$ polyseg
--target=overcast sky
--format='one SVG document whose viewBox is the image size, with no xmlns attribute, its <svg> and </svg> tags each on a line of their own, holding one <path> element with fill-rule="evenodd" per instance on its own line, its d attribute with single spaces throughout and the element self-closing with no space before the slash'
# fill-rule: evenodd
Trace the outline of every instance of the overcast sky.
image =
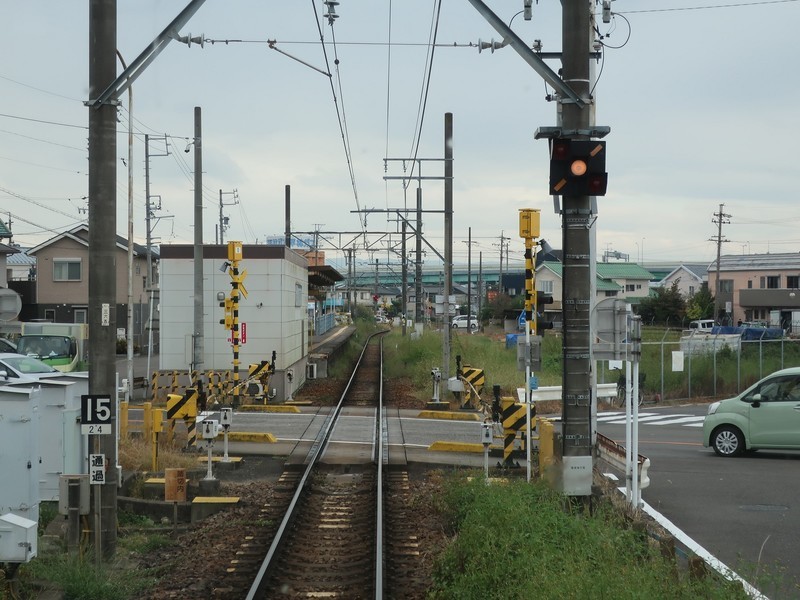
<svg viewBox="0 0 800 600">
<path fill-rule="evenodd" d="M 193 154 L 184 152 L 193 135 L 194 106 L 202 107 L 204 215 L 204 241 L 215 242 L 221 189 L 230 226 L 224 239 L 260 243 L 284 230 L 284 187 L 291 184 L 294 231 L 360 231 L 364 217 L 353 210 L 415 207 L 415 189 L 384 177 L 403 175 L 402 162 L 383 159 L 415 156 L 415 131 L 424 108 L 417 158 L 440 159 L 444 156 L 444 114 L 454 114 L 454 261 L 466 264 L 468 229 L 472 228 L 472 261 L 497 264 L 501 234 L 510 238 L 510 264 L 523 266 L 523 242 L 518 236 L 518 209 L 540 208 L 543 236 L 555 247 L 561 247 L 561 221 L 548 194 L 548 143 L 533 138 L 536 127 L 556 125 L 556 108 L 542 79 L 509 47 L 478 53 L 476 43 L 500 37 L 466 0 L 340 0 L 332 29 L 321 0 L 208 0 L 180 33 L 204 38 L 204 47 L 171 42 L 134 84 L 132 110 L 126 93 L 119 110 L 117 232 L 127 232 L 127 129 L 132 112 L 134 135 L 133 183 L 135 240 L 145 241 L 144 133 L 151 136 L 150 190 L 158 209 L 153 234 L 161 244 L 193 242 Z M 637 261 L 711 262 L 716 255 L 714 214 L 724 202 L 723 254 L 800 251 L 800 179 L 793 139 L 800 125 L 796 106 L 800 82 L 794 62 L 799 1 L 742 2 L 614 0 L 611 24 L 596 20 L 604 48 L 595 89 L 597 124 L 612 127 L 607 140 L 608 195 L 598 199 L 597 252 L 618 251 Z M 88 108 L 88 3 L 77 0 L 0 0 L 0 219 L 11 219 L 15 243 L 32 246 L 86 219 Z M 133 61 L 189 0 L 118 0 L 118 49 L 127 62 Z M 522 19 L 523 0 L 487 0 L 487 4 L 528 43 L 541 40 L 543 51 L 561 51 L 561 4 L 554 0 L 534 2 L 532 21 Z M 427 213 L 424 219 L 425 238 L 443 253 L 442 213 Z M 441 181 L 423 180 L 424 208 L 443 209 Z M 396 220 L 379 211 L 366 217 L 368 231 L 398 232 Z M 398 260 L 373 236 L 377 254 L 359 253 L 358 262 Z M 423 162 L 422 177 L 443 175 L 441 161 Z M 429 43 L 435 34 L 437 42 L 428 79 Z"/>
</svg>

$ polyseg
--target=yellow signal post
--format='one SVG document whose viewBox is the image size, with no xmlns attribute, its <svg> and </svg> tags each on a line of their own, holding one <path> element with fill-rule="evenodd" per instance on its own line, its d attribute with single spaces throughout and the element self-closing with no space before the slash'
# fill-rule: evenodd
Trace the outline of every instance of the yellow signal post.
<svg viewBox="0 0 800 600">
<path fill-rule="evenodd" d="M 525 281 L 526 285 L 525 304 L 525 314 L 528 330 L 536 336 L 536 313 L 537 315 L 535 280 L 535 254 L 534 249 L 536 245 L 534 239 L 540 237 L 540 209 L 520 209 L 519 225 L 520 229 L 520 236 L 525 240 Z"/>
<path fill-rule="evenodd" d="M 534 344 L 538 343 L 537 334 L 537 295 L 535 281 L 535 250 L 536 244 L 534 239 L 540 237 L 540 209 L 520 209 L 519 222 L 520 237 L 524 238 L 525 246 L 525 315 L 526 323 L 525 332 L 526 336 L 525 343 L 525 421 L 527 437 L 526 444 L 526 457 L 527 481 L 531 479 L 531 437 L 532 417 L 536 413 L 532 408 L 532 397 L 531 390 L 539 387 L 532 372 L 531 355 L 531 336 L 535 337 Z M 509 434 L 506 434 L 506 447 L 508 444 Z"/>
<path fill-rule="evenodd" d="M 239 406 L 240 389 L 239 384 L 239 348 L 240 342 L 239 311 L 238 311 L 240 296 L 246 298 L 247 292 L 243 284 L 247 274 L 246 270 L 239 272 L 239 264 L 243 256 L 242 251 L 242 243 L 238 241 L 230 241 L 228 245 L 228 259 L 230 263 L 229 273 L 231 280 L 231 292 L 230 296 L 231 306 L 231 325 L 233 352 L 233 399 L 232 404 L 235 409 Z"/>
</svg>

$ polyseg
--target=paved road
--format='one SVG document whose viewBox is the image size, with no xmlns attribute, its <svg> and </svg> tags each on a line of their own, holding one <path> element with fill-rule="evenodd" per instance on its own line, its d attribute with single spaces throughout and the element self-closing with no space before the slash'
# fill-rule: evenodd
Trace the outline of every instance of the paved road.
<svg viewBox="0 0 800 600">
<path fill-rule="evenodd" d="M 135 355 L 133 358 L 133 372 L 134 378 L 144 377 L 149 382 L 150 377 L 148 373 L 148 359 L 147 355 Z M 117 355 L 116 362 L 116 371 L 119 377 L 120 382 L 127 378 L 128 364 L 128 360 L 126 355 Z M 150 373 L 158 369 L 158 365 L 159 359 L 158 355 L 152 355 L 149 360 Z M 134 398 L 140 400 L 144 399 L 147 390 L 143 388 L 134 389 Z"/>
<path fill-rule="evenodd" d="M 711 449 L 702 447 L 702 418 L 708 407 L 704 405 L 642 410 L 643 422 L 640 427 L 640 452 L 651 459 L 650 487 L 643 491 L 643 498 L 709 551 L 746 578 L 760 559 L 763 565 L 781 564 L 788 577 L 800 579 L 800 555 L 797 551 L 797 533 L 800 529 L 800 481 L 797 476 L 800 471 L 800 453 L 761 451 L 736 458 L 718 458 Z M 600 415 L 598 430 L 624 444 L 624 423 L 610 415 Z M 794 588 L 793 593 L 783 597 L 798 597 L 800 588 Z"/>
</svg>

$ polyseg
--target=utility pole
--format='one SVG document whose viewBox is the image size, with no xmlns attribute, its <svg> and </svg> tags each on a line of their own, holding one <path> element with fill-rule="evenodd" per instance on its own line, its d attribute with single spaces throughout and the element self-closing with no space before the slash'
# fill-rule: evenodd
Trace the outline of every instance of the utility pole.
<svg viewBox="0 0 800 600">
<path fill-rule="evenodd" d="M 415 323 L 422 323 L 424 314 L 423 309 L 423 294 L 422 271 L 422 190 L 421 185 L 416 188 L 416 234 L 415 265 Z"/>
<path fill-rule="evenodd" d="M 445 250 L 444 273 L 444 306 L 443 329 L 443 355 L 442 376 L 445 382 L 449 379 L 450 353 L 450 345 L 452 329 L 450 325 L 450 296 L 452 292 L 452 272 L 453 242 L 452 222 L 453 212 L 453 113 L 445 113 L 444 140 L 444 155 L 445 159 L 444 168 L 444 207 L 445 211 L 444 218 L 444 238 Z"/>
<path fill-rule="evenodd" d="M 563 272 L 562 287 L 563 312 L 562 441 L 564 492 L 569 495 L 590 496 L 593 479 L 592 385 L 592 351 L 590 318 L 593 299 L 591 293 L 591 272 L 594 256 L 591 231 L 595 216 L 590 196 L 562 195 Z M 590 93 L 591 6 L 581 0 L 563 0 L 562 5 L 562 79 L 584 103 L 571 102 L 559 97 L 559 113 L 563 130 L 579 132 L 575 139 L 588 139 L 593 122 L 594 105 Z"/>
<path fill-rule="evenodd" d="M 224 244 L 224 231 L 227 231 L 229 219 L 223 215 L 223 206 L 229 206 L 238 204 L 238 190 L 235 189 L 231 192 L 224 192 L 221 188 L 219 191 L 219 244 Z M 233 195 L 233 202 L 225 204 L 223 201 L 223 195 Z"/>
<path fill-rule="evenodd" d="M 145 169 L 145 206 L 147 261 L 147 269 L 145 285 L 146 290 L 149 292 L 154 284 L 153 279 L 152 249 L 153 243 L 152 233 L 154 228 L 153 219 L 155 210 L 161 210 L 160 196 L 152 196 L 150 184 L 150 159 L 153 157 L 169 156 L 168 141 L 166 136 L 156 138 L 164 141 L 165 149 L 164 153 L 153 153 L 151 150 L 151 138 L 149 134 L 145 134 L 145 159 L 144 163 Z M 159 198 L 159 203 L 157 207 L 152 204 L 151 199 L 155 197 Z"/>
<path fill-rule="evenodd" d="M 377 314 L 379 294 L 378 287 L 379 289 L 379 275 L 378 273 L 379 259 L 375 258 L 375 278 L 374 295 L 373 299 L 374 303 L 373 306 L 375 314 Z"/>
<path fill-rule="evenodd" d="M 471 247 L 473 243 L 471 239 L 471 226 L 468 229 L 468 241 L 466 242 L 468 246 L 468 278 L 467 289 L 468 289 L 467 300 L 468 329 L 469 331 L 471 326 L 469 320 L 472 314 L 471 307 L 471 301 L 472 297 L 471 290 L 472 290 L 471 283 L 472 278 L 471 275 Z"/>
<path fill-rule="evenodd" d="M 285 187 L 285 247 L 290 248 L 291 246 L 291 224 L 290 220 L 291 206 L 290 200 L 291 194 L 290 185 L 286 184 Z"/>
<path fill-rule="evenodd" d="M 147 260 L 147 271 L 145 281 L 145 291 L 148 296 L 148 308 L 149 314 L 146 327 L 148 334 L 147 349 L 147 359 L 146 374 L 151 374 L 150 363 L 153 344 L 153 320 L 156 286 L 153 280 L 154 270 L 153 272 L 152 250 L 153 242 L 152 233 L 154 226 L 152 222 L 155 208 L 151 202 L 150 183 L 150 158 L 154 156 L 169 156 L 167 136 L 163 136 L 165 147 L 165 153 L 153 154 L 150 149 L 150 136 L 145 134 L 145 207 Z M 161 210 L 160 196 L 156 196 L 159 200 L 157 210 Z"/>
<path fill-rule="evenodd" d="M 90 0 L 89 11 L 89 185 L 89 258 L 88 265 L 89 313 L 88 318 L 90 335 L 89 354 L 89 395 L 114 399 L 108 403 L 112 428 L 117 426 L 115 363 L 116 327 L 116 278 L 108 275 L 116 273 L 116 107 L 112 100 L 93 104 L 114 81 L 116 76 L 117 20 L 116 0 Z M 93 510 L 93 523 L 96 557 L 113 558 L 117 543 L 117 461 L 115 435 L 94 435 L 89 443 L 91 453 L 102 458 L 105 466 L 103 484 L 92 485 L 94 501 Z"/>
<path fill-rule="evenodd" d="M 402 336 L 406 336 L 407 308 L 407 298 L 408 294 L 407 290 L 408 284 L 408 275 L 406 251 L 407 225 L 406 219 L 402 223 L 401 258 L 402 264 L 402 278 L 401 287 L 402 291 L 401 310 L 401 324 L 402 328 L 401 332 Z"/>
<path fill-rule="evenodd" d="M 503 265 L 504 253 L 506 252 L 507 242 L 511 239 L 504 236 L 504 231 L 501 231 L 501 235 L 499 239 L 500 255 L 500 267 L 498 283 L 498 293 L 501 294 L 503 293 Z"/>
<path fill-rule="evenodd" d="M 479 254 L 479 263 L 478 286 L 478 315 L 480 315 L 482 311 L 483 296 L 484 284 L 483 286 L 482 265 L 482 250 Z"/>
<path fill-rule="evenodd" d="M 193 358 L 192 369 L 200 372 L 203 362 L 204 347 L 203 298 L 203 239 L 202 198 L 202 142 L 201 107 L 194 107 L 194 114 L 194 255 L 194 317 Z"/>
<path fill-rule="evenodd" d="M 717 246 L 716 271 L 715 291 L 714 300 L 714 318 L 716 322 L 720 322 L 720 308 L 721 300 L 720 296 L 721 288 L 720 282 L 721 260 L 721 247 L 723 242 L 727 242 L 730 240 L 723 238 L 722 231 L 723 224 L 729 224 L 731 215 L 723 212 L 724 203 L 719 204 L 719 212 L 714 214 L 714 218 L 711 223 L 717 224 L 718 228 L 717 235 L 712 237 L 710 241 L 715 241 Z"/>
</svg>

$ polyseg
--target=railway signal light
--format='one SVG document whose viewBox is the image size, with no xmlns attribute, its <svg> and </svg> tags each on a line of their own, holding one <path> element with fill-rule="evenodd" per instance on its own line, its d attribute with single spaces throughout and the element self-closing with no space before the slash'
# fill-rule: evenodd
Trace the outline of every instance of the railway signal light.
<svg viewBox="0 0 800 600">
<path fill-rule="evenodd" d="M 220 324 L 224 325 L 226 330 L 231 330 L 233 326 L 233 302 L 231 298 L 227 298 L 223 301 L 219 302 L 219 306 L 224 308 L 225 311 L 223 319 L 220 319 Z"/>
<path fill-rule="evenodd" d="M 545 330 L 553 328 L 553 323 L 544 319 L 542 310 L 540 313 L 540 307 L 547 304 L 551 304 L 554 302 L 552 295 L 539 290 L 537 290 L 535 303 L 536 311 L 535 317 L 536 321 L 534 330 L 537 335 L 541 334 Z"/>
<path fill-rule="evenodd" d="M 605 170 L 605 142 L 586 140 L 573 140 L 566 138 L 556 138 L 552 140 L 550 168 L 550 194 L 566 196 L 602 196 L 606 194 L 608 174 Z"/>
</svg>

